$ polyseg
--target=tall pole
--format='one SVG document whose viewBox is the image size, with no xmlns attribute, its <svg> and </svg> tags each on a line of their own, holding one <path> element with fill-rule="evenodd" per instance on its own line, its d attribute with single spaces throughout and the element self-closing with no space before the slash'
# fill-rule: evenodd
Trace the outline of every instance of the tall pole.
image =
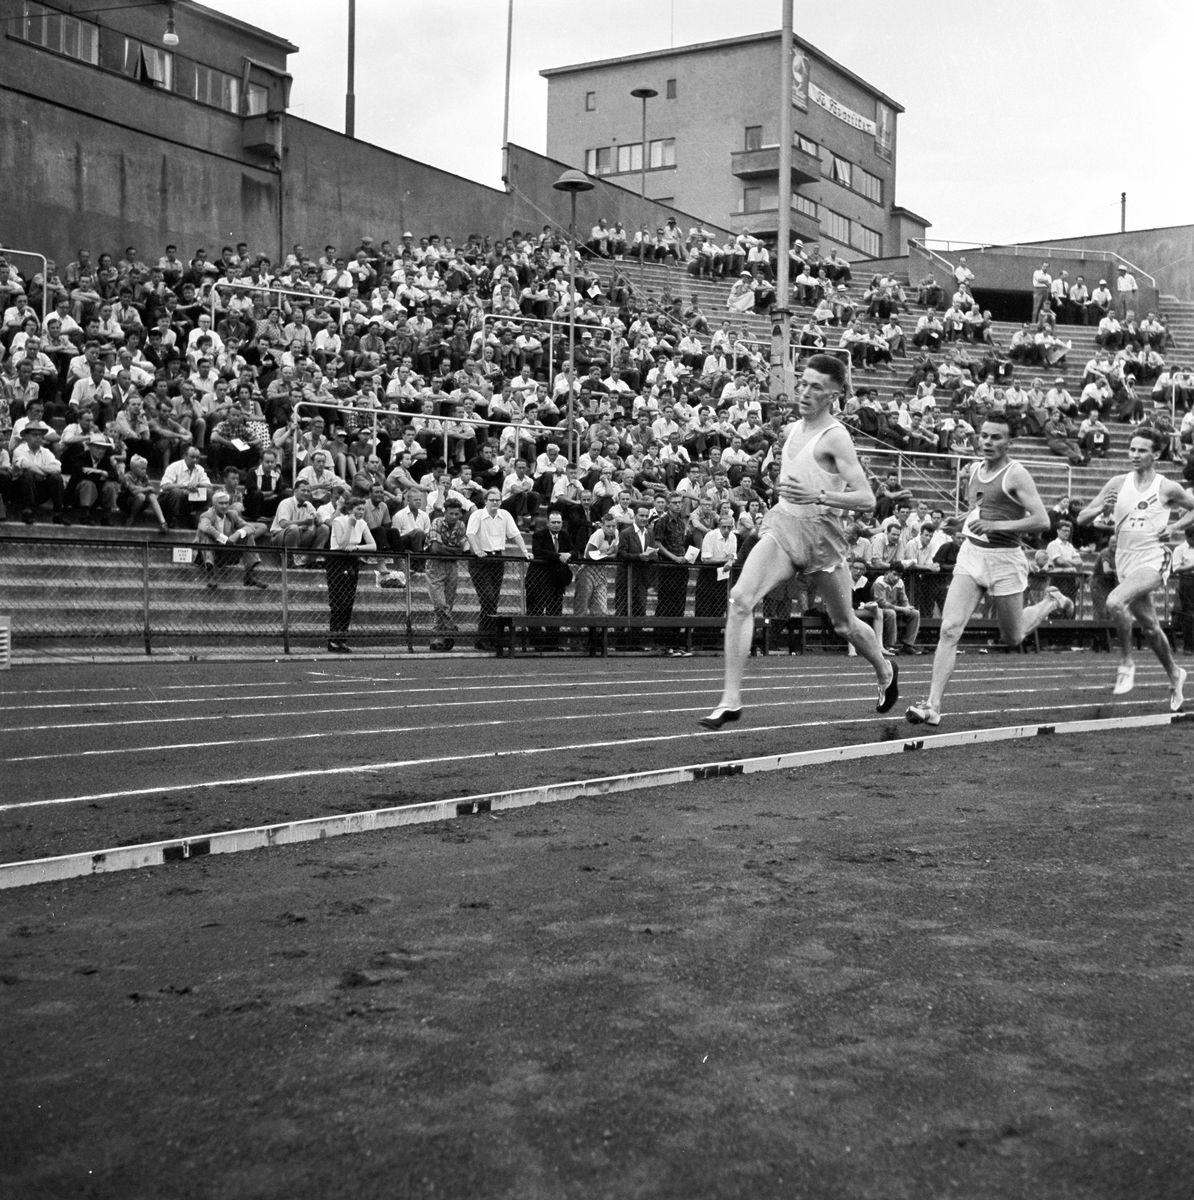
<svg viewBox="0 0 1194 1200">
<path fill-rule="evenodd" d="M 576 287 L 576 203 L 577 191 L 573 189 L 570 193 L 571 208 L 570 219 L 570 253 L 569 258 L 570 276 L 569 336 L 568 391 L 566 418 L 566 433 L 568 462 L 577 462 L 573 454 L 574 408 L 576 374 L 574 357 L 575 349 Z"/>
<path fill-rule="evenodd" d="M 640 267 L 639 280 L 640 298 L 645 289 L 645 228 L 646 224 L 645 183 L 648 157 L 647 136 L 647 100 L 658 95 L 657 90 L 647 87 L 640 87 L 632 90 L 631 95 L 642 100 L 640 195 Z"/>
<path fill-rule="evenodd" d="M 779 169 L 776 259 L 776 284 L 778 303 L 772 314 L 773 322 L 778 318 L 778 325 L 773 324 L 772 349 L 772 382 L 782 381 L 782 389 L 790 400 L 792 395 L 792 373 L 789 367 L 789 352 L 791 332 L 790 285 L 791 200 L 792 196 L 791 174 L 793 129 L 792 116 L 793 0 L 782 0 L 782 21 L 780 51 Z M 780 367 L 777 381 L 776 362 Z"/>
<path fill-rule="evenodd" d="M 576 373 L 574 360 L 575 344 L 576 259 L 577 255 L 576 220 L 576 196 L 578 192 L 593 190 L 594 184 L 583 172 L 569 168 L 552 186 L 555 190 L 568 192 L 571 198 L 569 234 L 569 278 L 570 286 L 569 321 L 568 393 L 566 427 L 567 439 L 567 451 L 570 462 L 573 450 L 575 386 Z"/>
<path fill-rule="evenodd" d="M 502 184 L 509 186 L 509 159 L 508 138 L 512 50 L 513 0 L 508 0 L 507 38 L 506 51 L 503 125 L 502 134 Z"/>
<path fill-rule="evenodd" d="M 355 136 L 355 95 L 354 91 L 355 63 L 356 0 L 348 0 L 348 38 L 347 61 L 347 88 L 345 102 L 345 135 L 351 138 Z"/>
<path fill-rule="evenodd" d="M 1126 191 L 1121 193 L 1121 233 L 1126 232 Z"/>
</svg>

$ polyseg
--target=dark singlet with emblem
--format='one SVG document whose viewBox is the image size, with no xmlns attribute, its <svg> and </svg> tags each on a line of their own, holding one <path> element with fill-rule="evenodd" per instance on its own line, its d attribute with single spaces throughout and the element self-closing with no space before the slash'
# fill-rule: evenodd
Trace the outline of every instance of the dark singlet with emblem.
<svg viewBox="0 0 1194 1200">
<path fill-rule="evenodd" d="M 971 473 L 968 486 L 968 515 L 963 527 L 963 533 L 967 540 L 978 546 L 988 548 L 1016 548 L 1022 545 L 1020 536 L 1016 533 L 1000 532 L 986 534 L 974 532 L 970 526 L 976 516 L 985 521 L 1000 521 L 1019 520 L 1026 514 L 1023 506 L 1006 491 L 1005 484 L 1006 475 L 1013 463 L 1010 459 L 1002 469 L 989 479 L 980 479 L 984 464 L 977 464 Z"/>
</svg>

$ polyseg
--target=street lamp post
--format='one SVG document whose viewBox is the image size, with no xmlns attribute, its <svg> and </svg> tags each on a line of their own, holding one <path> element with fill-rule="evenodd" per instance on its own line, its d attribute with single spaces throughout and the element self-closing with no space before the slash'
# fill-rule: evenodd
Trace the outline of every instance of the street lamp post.
<svg viewBox="0 0 1194 1200">
<path fill-rule="evenodd" d="M 568 462 L 576 463 L 576 459 L 573 455 L 574 423 L 574 409 L 576 376 L 574 356 L 575 348 L 576 264 L 577 250 L 576 227 L 576 199 L 578 193 L 593 190 L 594 184 L 582 171 L 569 169 L 552 185 L 554 189 L 570 194 L 571 209 L 569 230 L 570 252 L 569 354 L 568 359 L 569 371 L 566 428 Z"/>
<path fill-rule="evenodd" d="M 640 293 L 645 290 L 645 236 L 644 227 L 646 223 L 645 198 L 645 180 L 648 154 L 647 139 L 647 100 L 658 95 L 657 90 L 647 87 L 639 87 L 631 91 L 632 96 L 641 99 L 642 109 L 640 196 Z"/>
</svg>

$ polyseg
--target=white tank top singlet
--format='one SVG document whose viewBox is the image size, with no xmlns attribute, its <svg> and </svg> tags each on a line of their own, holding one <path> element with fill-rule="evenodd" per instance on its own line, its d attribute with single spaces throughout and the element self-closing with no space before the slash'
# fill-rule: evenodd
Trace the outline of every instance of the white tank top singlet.
<svg viewBox="0 0 1194 1200">
<path fill-rule="evenodd" d="M 785 442 L 781 457 L 780 481 L 793 481 L 818 491 L 837 492 L 845 490 L 843 477 L 839 474 L 825 471 L 815 460 L 815 449 L 824 433 L 840 424 L 836 422 L 817 431 L 806 441 L 797 445 L 804 432 L 804 421 L 798 421 Z M 821 517 L 827 514 L 838 515 L 835 510 L 816 504 L 796 504 L 781 498 L 777 506 L 781 511 L 807 518 Z"/>
<path fill-rule="evenodd" d="M 1114 512 L 1114 522 L 1117 539 L 1117 551 L 1132 552 L 1161 546 L 1169 523 L 1169 509 L 1161 500 L 1160 492 L 1163 476 L 1156 474 L 1151 482 L 1142 489 L 1137 487 L 1134 474 L 1129 473 L 1124 479 L 1117 496 Z"/>
</svg>

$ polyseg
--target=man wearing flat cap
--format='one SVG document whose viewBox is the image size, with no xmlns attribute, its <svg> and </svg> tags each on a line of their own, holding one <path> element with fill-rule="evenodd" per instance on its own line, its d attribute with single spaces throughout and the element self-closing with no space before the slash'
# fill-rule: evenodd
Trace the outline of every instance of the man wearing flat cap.
<svg viewBox="0 0 1194 1200">
<path fill-rule="evenodd" d="M 16 476 L 16 492 L 23 507 L 22 518 L 27 525 L 34 522 L 33 509 L 47 500 L 52 501 L 55 524 L 70 525 L 65 513 L 65 488 L 60 462 L 42 442 L 49 428 L 39 421 L 29 421 L 21 431 L 22 443 L 16 447 L 13 456 L 13 469 Z"/>
</svg>

